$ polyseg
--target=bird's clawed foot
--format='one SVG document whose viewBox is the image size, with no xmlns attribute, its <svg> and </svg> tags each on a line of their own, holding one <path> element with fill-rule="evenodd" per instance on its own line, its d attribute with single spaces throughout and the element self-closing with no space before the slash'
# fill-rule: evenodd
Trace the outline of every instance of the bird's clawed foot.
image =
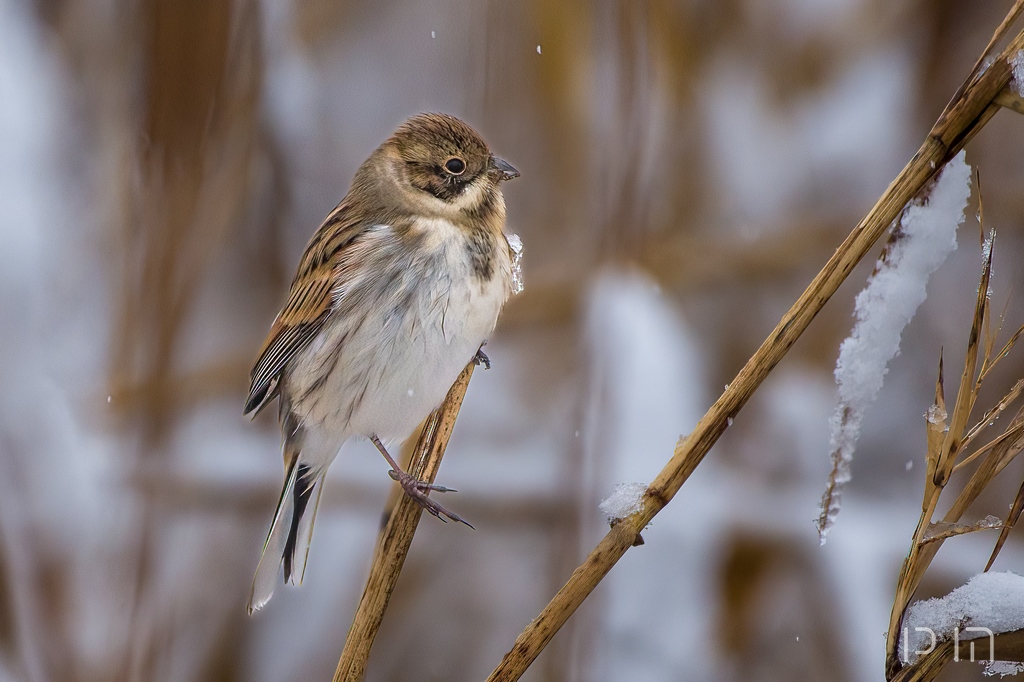
<svg viewBox="0 0 1024 682">
<path fill-rule="evenodd" d="M 486 343 L 486 341 L 484 345 L 483 343 L 476 353 L 473 358 L 473 362 L 478 366 L 483 364 L 488 371 L 491 367 L 491 363 L 487 355 L 483 352 L 482 348 Z"/>
<path fill-rule="evenodd" d="M 456 492 L 455 490 L 447 487 L 419 480 L 403 470 L 391 456 L 381 441 L 375 436 L 371 436 L 371 441 L 390 465 L 389 476 L 401 485 L 405 493 L 424 509 L 442 521 L 450 520 L 461 523 L 475 529 L 474 527 L 456 514 L 450 512 L 427 496 L 430 491 L 443 492 Z"/>
<path fill-rule="evenodd" d="M 447 510 L 428 496 L 429 491 L 444 492 L 458 492 L 454 489 L 420 480 L 405 472 L 400 470 L 391 469 L 388 473 L 390 477 L 400 484 L 404 492 L 426 511 L 443 521 L 450 520 L 461 523 L 475 529 L 473 526 L 456 514 Z"/>
</svg>

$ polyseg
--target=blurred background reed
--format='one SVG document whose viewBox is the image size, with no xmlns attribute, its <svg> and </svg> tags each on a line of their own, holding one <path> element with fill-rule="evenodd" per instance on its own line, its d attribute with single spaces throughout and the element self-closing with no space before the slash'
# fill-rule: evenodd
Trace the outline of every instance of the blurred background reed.
<svg viewBox="0 0 1024 682">
<path fill-rule="evenodd" d="M 265 611 L 247 619 L 243 603 L 282 477 L 277 425 L 269 412 L 250 423 L 240 415 L 249 370 L 309 235 L 343 195 L 358 164 L 405 118 L 420 111 L 443 110 L 467 119 L 524 176 L 507 186 L 510 229 L 523 237 L 526 290 L 509 304 L 487 351 L 496 366 L 473 379 L 439 480 L 460 490 L 449 505 L 476 525 L 476 531 L 424 519 L 371 659 L 367 680 L 481 680 L 604 531 L 597 505 L 618 482 L 647 481 L 917 147 L 941 108 L 968 72 L 1010 3 L 903 0 L 563 0 L 0 0 L 0 450 L 0 681 L 291 681 L 329 679 L 363 583 L 390 483 L 380 458 L 364 443 L 346 445 L 329 478 L 303 588 L 281 590 Z M 828 467 L 827 421 L 835 401 L 832 366 L 870 262 L 856 272 L 670 505 L 531 669 L 529 680 L 878 680 L 895 578 L 919 513 L 925 448 L 924 412 L 931 403 L 938 349 L 964 347 L 980 265 L 974 219 L 961 227 L 960 248 L 935 276 L 866 425 L 845 510 L 823 549 L 812 524 Z M 994 276 L 998 306 L 1008 300 L 1008 329 L 1022 322 L 1023 121 L 1004 111 L 968 146 L 968 161 L 982 170 L 987 225 L 1000 231 Z M 994 537 L 979 534 L 947 542 L 922 585 L 921 596 L 942 595 L 982 568 Z M 1017 461 L 970 513 L 1003 515 L 1023 472 Z M 1021 374 L 1021 360 L 1011 355 L 985 389 L 1001 396 Z M 1022 571 L 1024 548 L 1013 534 L 995 568 Z M 950 665 L 941 680 L 981 680 L 978 666 Z"/>
</svg>

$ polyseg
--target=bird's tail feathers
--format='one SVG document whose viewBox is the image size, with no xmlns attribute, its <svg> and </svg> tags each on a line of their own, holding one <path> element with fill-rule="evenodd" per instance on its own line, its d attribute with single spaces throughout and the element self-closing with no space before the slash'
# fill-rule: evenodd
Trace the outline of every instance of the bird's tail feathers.
<svg viewBox="0 0 1024 682">
<path fill-rule="evenodd" d="M 293 490 L 294 512 L 283 554 L 284 572 L 284 580 L 294 585 L 301 585 L 304 575 L 312 533 L 321 494 L 325 472 L 316 472 L 307 465 L 300 462 L 295 486 Z"/>
<path fill-rule="evenodd" d="M 292 459 L 270 529 L 268 533 L 252 584 L 247 610 L 250 615 L 255 611 L 265 606 L 273 594 L 285 549 L 293 524 L 295 508 L 295 500 L 294 491 L 299 470 L 298 457 Z"/>
</svg>

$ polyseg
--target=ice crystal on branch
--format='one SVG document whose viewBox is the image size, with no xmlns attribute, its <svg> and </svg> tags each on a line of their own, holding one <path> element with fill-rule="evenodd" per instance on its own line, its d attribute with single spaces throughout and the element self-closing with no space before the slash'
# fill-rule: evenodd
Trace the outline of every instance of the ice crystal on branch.
<svg viewBox="0 0 1024 682">
<path fill-rule="evenodd" d="M 934 404 L 930 406 L 925 414 L 925 418 L 929 423 L 938 425 L 943 423 L 948 416 L 946 410 L 941 407 L 937 404 Z"/>
<path fill-rule="evenodd" d="M 524 288 L 521 263 L 523 250 L 523 246 L 521 238 L 515 234 L 509 234 L 507 237 L 508 244 L 513 254 L 512 265 L 512 288 L 513 294 L 518 294 L 522 292 Z"/>
</svg>

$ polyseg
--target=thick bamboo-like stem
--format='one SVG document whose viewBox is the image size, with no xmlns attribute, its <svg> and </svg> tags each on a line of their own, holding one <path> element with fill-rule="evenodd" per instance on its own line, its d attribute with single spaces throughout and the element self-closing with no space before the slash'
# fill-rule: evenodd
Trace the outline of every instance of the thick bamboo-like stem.
<svg viewBox="0 0 1024 682">
<path fill-rule="evenodd" d="M 1006 58 L 1024 47 L 1024 33 L 1017 35 L 1004 53 L 981 74 L 973 72 L 941 115 L 918 152 L 887 189 L 865 218 L 860 222 L 765 341 L 689 435 L 678 441 L 671 459 L 648 488 L 639 511 L 614 526 L 532 623 L 528 625 L 489 677 L 488 682 L 509 682 L 519 679 L 561 627 L 635 541 L 638 534 L 673 497 L 727 427 L 731 420 L 774 368 L 861 259 L 897 217 L 906 203 L 919 193 L 941 168 L 989 121 L 1000 106 L 992 101 L 1010 82 L 1010 66 Z"/>
<path fill-rule="evenodd" d="M 363 678 L 368 657 L 404 563 L 423 509 L 407 495 L 403 495 L 391 515 L 377 542 L 368 579 L 348 633 L 332 682 L 357 682 Z M 409 472 L 420 480 L 433 482 L 441 463 L 475 365 L 471 362 L 452 386 L 441 406 L 428 417 L 413 454 Z"/>
</svg>

